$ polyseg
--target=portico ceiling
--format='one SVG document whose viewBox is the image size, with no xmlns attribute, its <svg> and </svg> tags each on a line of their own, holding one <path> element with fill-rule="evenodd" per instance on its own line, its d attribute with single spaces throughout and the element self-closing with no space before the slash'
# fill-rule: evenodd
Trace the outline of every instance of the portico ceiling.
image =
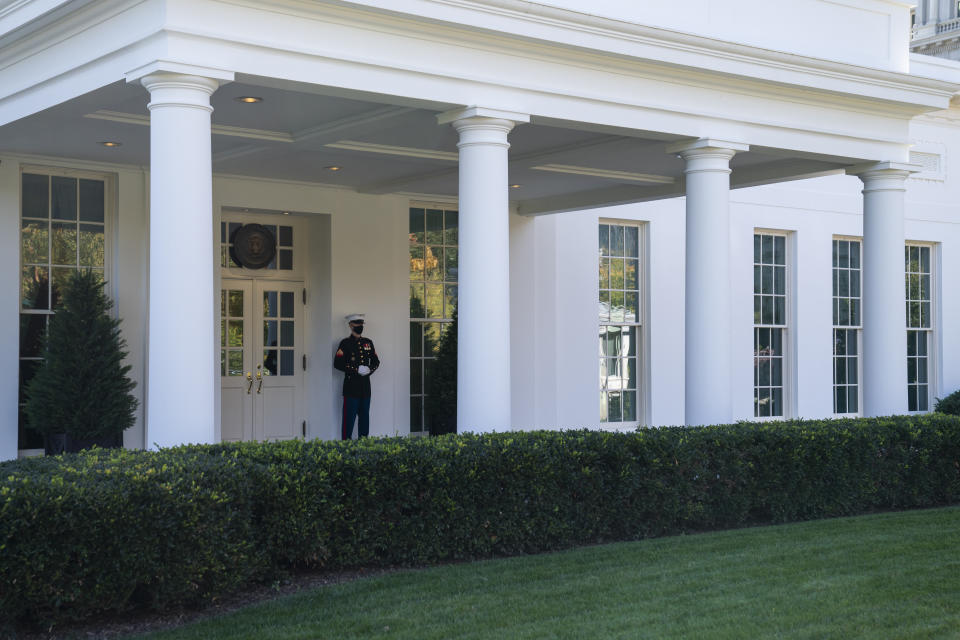
<svg viewBox="0 0 960 640">
<path fill-rule="evenodd" d="M 459 105 L 400 106 L 386 97 L 330 95 L 248 77 L 221 87 L 213 96 L 213 169 L 215 174 L 308 182 L 375 194 L 396 193 L 421 198 L 456 198 L 458 185 L 457 134 L 451 126 L 437 124 L 436 113 Z M 509 184 L 511 199 L 522 213 L 535 214 L 683 195 L 683 160 L 665 152 L 665 146 L 679 138 L 656 133 L 588 130 L 535 118 L 516 128 L 511 135 Z M 149 95 L 140 85 L 117 82 L 0 128 L 0 152 L 147 167 L 149 163 Z M 732 159 L 732 185 L 746 186 L 836 172 L 858 159 L 805 157 L 775 150 L 754 148 Z M 263 98 L 259 103 L 244 103 L 236 99 L 245 95 Z M 120 146 L 104 147 L 105 141 L 118 142 Z"/>
</svg>

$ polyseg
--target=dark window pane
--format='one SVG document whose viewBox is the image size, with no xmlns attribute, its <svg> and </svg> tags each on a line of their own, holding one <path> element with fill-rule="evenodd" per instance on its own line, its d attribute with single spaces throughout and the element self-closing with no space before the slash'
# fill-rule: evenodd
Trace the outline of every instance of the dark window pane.
<svg viewBox="0 0 960 640">
<path fill-rule="evenodd" d="M 771 367 L 769 358 L 761 358 L 759 361 L 759 386 L 770 386 L 770 371 Z"/>
<path fill-rule="evenodd" d="M 458 243 L 458 211 L 444 211 L 444 220 L 445 230 L 444 243 L 449 246 L 456 246 Z"/>
<path fill-rule="evenodd" d="M 411 242 L 423 243 L 423 235 L 425 228 L 425 210 L 422 208 L 409 208 L 409 230 Z"/>
<path fill-rule="evenodd" d="M 292 250 L 286 249 L 281 249 L 278 251 L 279 265 L 279 269 L 286 270 L 293 270 L 293 254 Z"/>
<path fill-rule="evenodd" d="M 294 308 L 294 292 L 280 292 L 280 317 L 290 318 L 294 317 L 295 313 Z"/>
<path fill-rule="evenodd" d="M 609 256 L 609 225 L 601 224 L 599 227 L 599 251 L 601 256 Z"/>
<path fill-rule="evenodd" d="M 908 358 L 908 367 L 907 371 L 908 375 L 908 384 L 915 384 L 917 381 L 917 358 Z"/>
<path fill-rule="evenodd" d="M 762 272 L 761 293 L 766 294 L 773 294 L 773 267 L 769 266 L 762 267 Z"/>
<path fill-rule="evenodd" d="M 624 227 L 617 225 L 611 225 L 610 230 L 610 252 L 611 256 L 618 257 L 623 256 L 624 252 Z"/>
<path fill-rule="evenodd" d="M 849 253 L 850 263 L 850 267 L 856 269 L 860 268 L 860 242 L 850 242 L 850 249 Z"/>
<path fill-rule="evenodd" d="M 930 272 L 930 247 L 921 247 L 919 252 L 920 256 L 920 271 L 926 273 Z"/>
<path fill-rule="evenodd" d="M 52 218 L 62 220 L 77 220 L 77 179 L 55 176 L 52 179 L 52 201 L 51 214 Z"/>
<path fill-rule="evenodd" d="M 42 218 L 49 218 L 49 176 L 25 173 L 22 177 L 22 213 L 23 217 Z"/>
<path fill-rule="evenodd" d="M 773 236 L 764 235 L 762 238 L 762 245 L 761 262 L 766 265 L 773 264 Z"/>
<path fill-rule="evenodd" d="M 621 392 L 610 392 L 608 395 L 608 422 L 619 422 L 622 420 L 622 416 L 620 400 L 621 396 Z"/>
<path fill-rule="evenodd" d="M 834 400 L 834 412 L 840 414 L 847 413 L 847 398 L 846 387 L 835 387 Z"/>
<path fill-rule="evenodd" d="M 104 253 L 104 229 L 101 225 L 89 224 L 79 224 L 78 246 L 79 252 L 79 266 L 103 267 L 105 262 Z"/>
<path fill-rule="evenodd" d="M 292 236 L 293 231 L 292 227 L 281 225 L 278 232 L 278 245 L 284 247 L 293 247 Z"/>
<path fill-rule="evenodd" d="M 59 307 L 62 299 L 62 293 L 66 288 L 76 269 L 69 267 L 51 267 L 52 284 L 51 299 L 51 308 L 55 310 Z"/>
<path fill-rule="evenodd" d="M 263 353 L 263 370 L 262 374 L 265 375 L 276 376 L 278 372 L 277 369 L 277 349 L 265 349 Z"/>
<path fill-rule="evenodd" d="M 847 383 L 846 372 L 847 371 L 845 358 L 840 357 L 834 359 L 834 383 L 840 385 Z"/>
<path fill-rule="evenodd" d="M 929 407 L 928 406 L 928 386 L 924 384 L 917 387 L 917 401 L 918 411 L 927 411 Z"/>
<path fill-rule="evenodd" d="M 419 397 L 410 397 L 410 428 L 411 432 L 420 432 L 422 429 L 422 399 Z"/>
<path fill-rule="evenodd" d="M 410 322 L 410 357 L 418 357 L 422 355 L 422 325 L 418 322 Z"/>
<path fill-rule="evenodd" d="M 20 314 L 20 344 L 19 353 L 20 357 L 38 357 L 41 355 L 43 338 L 45 333 L 47 320 L 48 315 L 42 314 Z"/>
<path fill-rule="evenodd" d="M 860 300 L 854 299 L 850 301 L 850 319 L 851 325 L 858 326 L 861 324 L 860 315 L 860 309 L 861 305 Z"/>
<path fill-rule="evenodd" d="M 638 260 L 625 260 L 625 289 L 632 290 L 638 290 L 638 278 L 637 274 L 638 264 Z"/>
<path fill-rule="evenodd" d="M 907 356 L 915 356 L 916 354 L 917 332 L 911 331 L 907 331 Z"/>
<path fill-rule="evenodd" d="M 445 281 L 450 282 L 456 282 L 458 279 L 458 250 L 455 248 L 447 248 L 444 253 L 445 258 L 444 277 Z"/>
<path fill-rule="evenodd" d="M 263 321 L 263 344 L 266 346 L 278 346 L 277 325 L 277 321 L 275 320 Z"/>
<path fill-rule="evenodd" d="M 278 308 L 277 307 L 277 292 L 273 291 L 269 291 L 263 293 L 263 313 L 264 317 L 277 317 Z"/>
<path fill-rule="evenodd" d="M 429 209 L 426 212 L 426 231 L 425 242 L 428 244 L 439 245 L 443 245 L 443 210 Z"/>
<path fill-rule="evenodd" d="M 857 362 L 857 358 L 847 358 L 847 379 L 849 384 L 858 384 Z"/>
<path fill-rule="evenodd" d="M 782 386 L 783 383 L 782 378 L 782 370 L 783 360 L 780 358 L 776 358 L 771 361 L 771 382 L 772 386 Z"/>
<path fill-rule="evenodd" d="M 23 221 L 21 227 L 21 236 L 22 260 L 24 264 L 35 263 L 47 264 L 49 257 L 49 234 L 47 222 L 35 222 Z"/>
<path fill-rule="evenodd" d="M 280 321 L 280 346 L 289 347 L 294 347 L 294 321 Z"/>
<path fill-rule="evenodd" d="M 21 282 L 21 306 L 26 309 L 49 309 L 49 304 L 48 298 L 49 292 L 49 271 L 47 267 L 27 266 L 22 269 Z"/>
<path fill-rule="evenodd" d="M 857 413 L 859 410 L 858 405 L 857 386 L 852 386 L 847 388 L 847 408 L 848 412 L 853 413 Z"/>
<path fill-rule="evenodd" d="M 785 267 L 780 267 L 776 267 L 774 272 L 775 276 L 774 281 L 774 293 L 780 295 L 785 295 Z"/>
<path fill-rule="evenodd" d="M 624 244 L 625 256 L 630 257 L 638 257 L 638 227 L 628 226 L 625 227 Z"/>
<path fill-rule="evenodd" d="M 19 363 L 19 386 L 20 390 L 19 397 L 19 402 L 22 403 L 26 401 L 26 388 L 42 364 L 41 360 L 21 360 Z"/>
<path fill-rule="evenodd" d="M 774 299 L 774 324 L 782 325 L 786 324 L 785 311 L 785 298 L 781 296 L 776 296 Z"/>
<path fill-rule="evenodd" d="M 280 350 L 280 375 L 286 376 L 290 376 L 294 375 L 294 352 L 291 350 Z"/>
<path fill-rule="evenodd" d="M 917 338 L 917 355 L 922 356 L 928 355 L 927 344 L 927 332 L 923 331 L 916 332 Z"/>
<path fill-rule="evenodd" d="M 761 263 L 761 236 L 756 234 L 755 233 L 754 240 L 754 263 Z"/>
<path fill-rule="evenodd" d="M 424 291 L 424 284 L 410 284 L 410 318 L 425 318 Z"/>
<path fill-rule="evenodd" d="M 855 297 L 860 297 L 861 294 L 860 289 L 860 271 L 850 271 L 849 278 L 850 296 Z"/>
<path fill-rule="evenodd" d="M 839 266 L 839 247 L 840 241 L 834 239 L 833 243 L 832 260 L 832 266 L 835 268 Z"/>
<path fill-rule="evenodd" d="M 623 406 L 622 421 L 637 421 L 636 400 L 636 393 L 633 391 L 628 391 L 623 393 Z"/>
<path fill-rule="evenodd" d="M 422 378 L 422 360 L 412 359 L 410 362 L 410 393 L 418 395 L 423 393 Z"/>
<path fill-rule="evenodd" d="M 917 381 L 922 384 L 926 384 L 928 381 L 928 362 L 927 358 L 917 358 Z"/>
<path fill-rule="evenodd" d="M 99 180 L 79 179 L 79 220 L 89 222 L 104 222 L 104 182 Z"/>
<path fill-rule="evenodd" d="M 775 388 L 771 390 L 771 416 L 783 416 L 783 405 L 782 401 L 783 391 L 779 388 Z"/>
<path fill-rule="evenodd" d="M 917 387 L 914 385 L 908 385 L 908 411 L 917 411 Z"/>
<path fill-rule="evenodd" d="M 839 252 L 838 267 L 845 269 L 850 266 L 849 259 L 849 243 L 845 241 L 839 241 Z"/>
</svg>

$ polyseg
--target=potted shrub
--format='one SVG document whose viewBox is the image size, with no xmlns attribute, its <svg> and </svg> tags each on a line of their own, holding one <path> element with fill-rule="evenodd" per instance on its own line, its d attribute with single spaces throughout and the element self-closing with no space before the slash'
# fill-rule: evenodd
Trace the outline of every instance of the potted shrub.
<svg viewBox="0 0 960 640">
<path fill-rule="evenodd" d="M 112 304 L 106 295 L 100 275 L 89 270 L 75 272 L 63 291 L 61 307 L 51 319 L 43 348 L 43 364 L 27 387 L 25 410 L 30 426 L 44 435 L 47 455 L 79 450 L 93 446 L 121 446 L 123 431 L 133 425 L 138 402 L 130 393 L 136 384 L 127 376 L 131 366 L 122 363 L 126 356 L 125 343 L 120 334 L 119 321 L 108 314 Z"/>
</svg>

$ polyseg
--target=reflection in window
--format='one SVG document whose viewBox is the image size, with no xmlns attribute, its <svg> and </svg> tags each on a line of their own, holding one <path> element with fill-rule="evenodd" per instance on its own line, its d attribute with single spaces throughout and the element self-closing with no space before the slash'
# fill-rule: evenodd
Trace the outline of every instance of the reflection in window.
<svg viewBox="0 0 960 640">
<path fill-rule="evenodd" d="M 599 348 L 599 406 L 601 423 L 636 422 L 638 418 L 639 356 L 640 320 L 641 316 L 640 299 L 639 229 L 638 225 L 626 225 L 601 223 L 599 227 L 599 278 L 598 282 Z"/>
<path fill-rule="evenodd" d="M 905 249 L 905 288 L 906 298 L 908 411 L 930 411 L 929 348 L 932 341 L 932 287 L 931 246 L 907 245 Z"/>
<path fill-rule="evenodd" d="M 833 239 L 833 344 L 834 414 L 855 414 L 859 412 L 859 344 L 861 325 L 861 242 L 856 240 Z"/>
<path fill-rule="evenodd" d="M 786 288 L 786 237 L 782 235 L 756 233 L 754 237 L 754 416 L 759 417 L 784 416 L 784 342 L 787 323 Z"/>
<path fill-rule="evenodd" d="M 77 268 L 89 268 L 103 277 L 105 265 L 105 183 L 103 179 L 80 178 L 31 172 L 21 174 L 20 297 L 20 368 L 19 384 L 21 401 L 19 449 L 43 447 L 42 438 L 28 429 L 22 409 L 25 388 L 42 361 L 41 346 L 49 318 L 59 306 L 65 285 Z"/>
<path fill-rule="evenodd" d="M 441 336 L 452 320 L 457 301 L 458 277 L 458 211 L 439 208 L 410 207 L 409 212 L 408 241 L 409 253 L 410 377 L 410 431 L 415 432 L 429 432 L 429 398 L 427 392 Z"/>
</svg>

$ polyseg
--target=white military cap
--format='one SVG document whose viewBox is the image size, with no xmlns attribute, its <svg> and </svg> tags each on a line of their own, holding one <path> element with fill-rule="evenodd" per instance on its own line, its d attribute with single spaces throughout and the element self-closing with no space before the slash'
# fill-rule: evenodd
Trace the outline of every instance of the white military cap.
<svg viewBox="0 0 960 640">
<path fill-rule="evenodd" d="M 348 314 L 345 318 L 348 323 L 353 322 L 364 322 L 365 318 L 365 314 Z"/>
</svg>

